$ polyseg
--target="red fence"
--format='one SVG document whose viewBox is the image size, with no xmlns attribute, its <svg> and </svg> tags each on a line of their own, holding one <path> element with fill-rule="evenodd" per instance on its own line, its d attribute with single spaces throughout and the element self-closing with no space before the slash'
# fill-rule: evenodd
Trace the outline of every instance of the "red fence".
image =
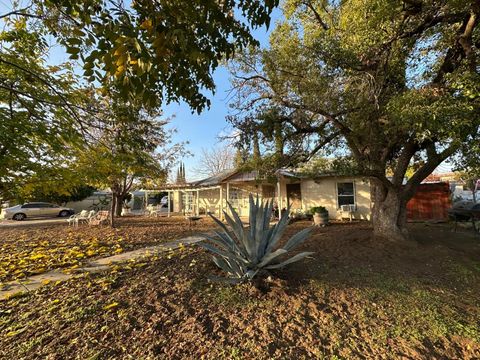
<svg viewBox="0 0 480 360">
<path fill-rule="evenodd" d="M 415 195 L 407 204 L 407 220 L 448 220 L 448 210 L 451 206 L 450 193 L 450 188 L 448 183 L 428 183 L 424 184 L 420 184 Z"/>
</svg>

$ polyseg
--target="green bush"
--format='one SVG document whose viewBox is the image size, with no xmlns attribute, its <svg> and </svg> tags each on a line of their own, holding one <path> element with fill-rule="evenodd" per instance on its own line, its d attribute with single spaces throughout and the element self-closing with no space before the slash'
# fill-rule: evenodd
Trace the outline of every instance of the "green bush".
<svg viewBox="0 0 480 360">
<path fill-rule="evenodd" d="M 315 213 L 324 214 L 328 214 L 328 210 L 323 206 L 315 206 L 317 207 L 312 207 L 310 210 L 310 212 L 313 216 Z"/>
<path fill-rule="evenodd" d="M 302 252 L 288 258 L 285 257 L 289 251 L 306 240 L 311 232 L 311 228 L 304 229 L 293 236 L 280 248 L 278 244 L 288 224 L 289 214 L 289 209 L 283 213 L 279 222 L 270 227 L 270 222 L 273 209 L 273 202 L 262 203 L 257 199 L 256 203 L 250 195 L 250 205 L 249 226 L 245 228 L 234 208 L 228 203 L 232 216 L 224 212 L 228 227 L 215 217 L 210 215 L 217 224 L 221 227 L 222 231 L 215 231 L 215 236 L 205 235 L 208 241 L 198 244 L 214 254 L 213 259 L 217 266 L 229 274 L 226 278 L 215 278 L 219 280 L 223 280 L 234 283 L 250 280 L 262 269 L 275 269 L 300 260 L 314 253 L 310 252 Z"/>
</svg>

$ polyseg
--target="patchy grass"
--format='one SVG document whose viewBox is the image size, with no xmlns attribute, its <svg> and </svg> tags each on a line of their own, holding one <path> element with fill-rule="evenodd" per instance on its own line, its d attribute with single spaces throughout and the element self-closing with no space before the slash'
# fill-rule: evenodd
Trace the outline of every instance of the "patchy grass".
<svg viewBox="0 0 480 360">
<path fill-rule="evenodd" d="M 414 358 L 419 359 L 443 358 L 474 359 L 480 357 L 480 273 L 478 266 L 479 245 L 472 241 L 465 252 L 445 246 L 441 239 L 412 248 L 371 241 L 371 231 L 366 224 L 354 224 L 318 229 L 305 246 L 316 251 L 315 259 L 309 259 L 272 274 L 272 279 L 234 287 L 206 281 L 208 275 L 218 272 L 205 252 L 197 248 L 186 248 L 116 268 L 106 273 L 79 277 L 60 284 L 50 284 L 36 292 L 0 303 L 0 358 L 82 358 L 103 359 L 107 358 L 286 359 Z M 294 232 L 306 224 L 291 225 L 289 232 Z"/>
<path fill-rule="evenodd" d="M 129 218 L 117 219 L 118 226 L 114 229 L 106 226 L 92 227 L 85 225 L 75 228 L 64 225 L 56 225 L 22 228 L 0 228 L 0 284 L 6 281 L 25 278 L 27 276 L 42 273 L 55 268 L 74 269 L 80 266 L 89 259 L 112 255 L 138 248 L 153 245 L 191 235 L 194 231 L 208 231 L 212 226 L 212 222 L 208 219 L 203 219 L 195 230 L 190 229 L 184 218 Z"/>
</svg>

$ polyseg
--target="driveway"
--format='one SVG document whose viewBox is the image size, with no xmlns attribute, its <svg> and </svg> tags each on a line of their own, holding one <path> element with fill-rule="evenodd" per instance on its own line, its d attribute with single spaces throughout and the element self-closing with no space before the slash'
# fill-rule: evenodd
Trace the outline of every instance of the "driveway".
<svg viewBox="0 0 480 360">
<path fill-rule="evenodd" d="M 4 219 L 0 220 L 0 228 L 9 227 L 23 227 L 30 226 L 49 225 L 53 225 L 66 224 L 66 218 L 34 218 L 30 219 L 28 218 L 22 221 L 8 220 Z"/>
</svg>

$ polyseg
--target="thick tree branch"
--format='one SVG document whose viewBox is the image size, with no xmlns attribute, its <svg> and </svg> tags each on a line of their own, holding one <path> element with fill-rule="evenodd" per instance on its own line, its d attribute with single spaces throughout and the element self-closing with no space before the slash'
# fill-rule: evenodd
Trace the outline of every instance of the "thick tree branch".
<svg viewBox="0 0 480 360">
<path fill-rule="evenodd" d="M 466 57 L 469 61 L 469 69 L 476 72 L 476 59 L 475 52 L 472 47 L 472 40 L 473 32 L 478 23 L 478 19 L 480 11 L 480 6 L 476 0 L 473 3 L 471 11 L 469 14 L 464 15 L 464 19 L 458 33 L 457 39 L 453 45 L 449 48 L 439 69 L 433 81 L 434 86 L 442 83 L 446 74 L 454 72 L 461 64 Z"/>
<path fill-rule="evenodd" d="M 418 146 L 414 140 L 409 140 L 405 145 L 401 151 L 397 161 L 392 180 L 393 186 L 401 186 L 411 159 L 414 155 L 418 149 Z"/>
<path fill-rule="evenodd" d="M 459 145 L 456 143 L 452 144 L 439 153 L 435 150 L 435 146 L 433 142 L 427 146 L 427 160 L 423 166 L 418 169 L 415 173 L 407 182 L 403 190 L 403 194 L 407 199 L 411 198 L 414 194 L 419 184 L 429 175 L 445 160 L 452 155 L 459 149 Z"/>
</svg>

